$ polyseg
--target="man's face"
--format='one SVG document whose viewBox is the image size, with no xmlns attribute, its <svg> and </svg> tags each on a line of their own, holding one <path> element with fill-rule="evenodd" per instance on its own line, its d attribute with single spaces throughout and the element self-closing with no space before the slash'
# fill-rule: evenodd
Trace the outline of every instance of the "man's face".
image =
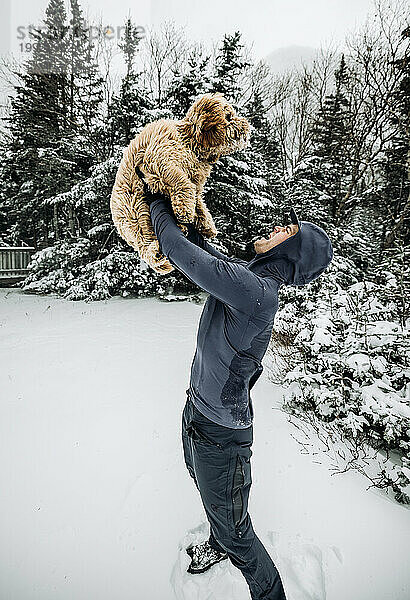
<svg viewBox="0 0 410 600">
<path fill-rule="evenodd" d="M 265 252 L 283 242 L 283 241 L 296 234 L 298 230 L 298 225 L 294 224 L 291 224 L 286 226 L 276 226 L 270 234 L 268 238 L 262 237 L 254 241 L 254 249 L 257 254 Z"/>
</svg>

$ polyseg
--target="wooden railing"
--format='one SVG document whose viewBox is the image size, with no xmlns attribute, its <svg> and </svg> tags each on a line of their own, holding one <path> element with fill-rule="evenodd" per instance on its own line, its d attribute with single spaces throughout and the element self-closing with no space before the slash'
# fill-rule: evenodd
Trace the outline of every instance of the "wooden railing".
<svg viewBox="0 0 410 600">
<path fill-rule="evenodd" d="M 27 266 L 35 249 L 34 247 L 24 246 L 20 247 L 0 246 L 0 279 L 5 279 L 24 278 L 28 272 Z"/>
</svg>

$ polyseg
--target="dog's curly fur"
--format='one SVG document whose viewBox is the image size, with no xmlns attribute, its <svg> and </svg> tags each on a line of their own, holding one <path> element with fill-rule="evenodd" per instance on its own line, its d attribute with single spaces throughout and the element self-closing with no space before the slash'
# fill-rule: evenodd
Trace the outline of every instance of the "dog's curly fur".
<svg viewBox="0 0 410 600">
<path fill-rule="evenodd" d="M 193 223 L 200 233 L 211 239 L 218 234 L 212 217 L 201 196 L 204 184 L 211 171 L 211 165 L 221 157 L 249 145 L 250 126 L 246 118 L 237 116 L 233 108 L 220 93 L 207 93 L 196 100 L 182 120 L 161 119 L 146 125 L 124 151 L 122 160 L 118 169 L 110 200 L 112 217 L 117 230 L 123 239 L 138 252 L 140 257 L 158 273 L 167 273 L 175 269 L 161 252 L 151 223 L 149 207 L 144 198 L 144 186 L 135 169 L 139 168 L 152 192 L 159 192 L 169 197 L 180 228 L 186 235 L 187 231 L 186 223 Z"/>
</svg>

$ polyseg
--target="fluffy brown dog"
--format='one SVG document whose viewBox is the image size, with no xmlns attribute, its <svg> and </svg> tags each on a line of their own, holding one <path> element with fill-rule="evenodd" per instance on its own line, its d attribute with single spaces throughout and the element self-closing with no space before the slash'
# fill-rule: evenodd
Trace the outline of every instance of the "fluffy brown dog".
<svg viewBox="0 0 410 600">
<path fill-rule="evenodd" d="M 169 197 L 179 226 L 183 232 L 187 233 L 186 223 L 192 223 L 206 237 L 211 239 L 218 234 L 212 217 L 201 196 L 204 184 L 211 171 L 211 167 L 221 156 L 229 154 L 248 145 L 250 126 L 245 118 L 237 116 L 233 108 L 220 93 L 202 95 L 191 107 L 182 120 L 163 119 L 147 124 L 125 150 L 117 173 L 110 200 L 112 217 L 117 230 L 123 239 L 138 252 L 140 257 L 158 273 L 166 273 L 175 269 L 161 252 L 151 223 L 149 207 L 144 200 L 144 186 L 135 169 L 139 168 L 152 192 L 159 192 Z"/>
</svg>

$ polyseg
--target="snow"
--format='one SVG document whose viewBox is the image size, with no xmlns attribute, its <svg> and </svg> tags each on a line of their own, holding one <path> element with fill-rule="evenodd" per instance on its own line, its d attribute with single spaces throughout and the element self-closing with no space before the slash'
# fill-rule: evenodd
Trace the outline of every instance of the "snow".
<svg viewBox="0 0 410 600">
<path fill-rule="evenodd" d="M 400 335 L 399 328 L 398 324 L 387 321 L 380 321 L 376 323 L 371 323 L 368 325 L 369 345 L 372 348 L 376 348 L 384 345 L 391 344 L 395 342 L 398 335 Z"/>
<path fill-rule="evenodd" d="M 248 588 L 240 572 L 227 560 L 199 576 L 186 573 L 189 560 L 184 547 L 208 537 L 208 528 L 198 492 L 185 469 L 179 432 L 201 307 L 193 302 L 161 302 L 153 298 L 136 299 L 130 297 L 90 303 L 68 301 L 57 297 L 24 295 L 17 288 L 0 289 L 0 468 L 2 484 L 0 498 L 0 597 L 16 600 L 90 600 L 137 599 L 166 600 L 249 600 Z M 280 410 L 282 388 L 271 383 L 264 373 L 252 391 L 255 416 L 251 491 L 249 509 L 256 532 L 266 546 L 281 575 L 289 600 L 407 600 L 410 596 L 409 570 L 410 528 L 407 508 L 389 500 L 380 490 L 367 489 L 369 481 L 355 471 L 332 477 L 325 455 L 302 453 L 288 416 Z M 378 400 L 367 390 L 369 402 Z"/>
<path fill-rule="evenodd" d="M 347 357 L 346 361 L 346 365 L 359 375 L 366 372 L 370 369 L 370 359 L 368 355 L 361 353 L 354 353 Z"/>
<path fill-rule="evenodd" d="M 379 379 L 375 379 L 375 383 L 366 386 L 362 386 L 361 390 L 364 406 L 363 412 L 366 412 L 365 408 L 371 409 L 367 411 L 370 415 L 373 412 L 384 412 L 386 415 L 392 411 L 396 414 L 401 415 L 404 417 L 410 418 L 410 407 L 403 401 L 402 403 L 400 396 L 389 386 Z M 389 392 L 387 394 L 382 392 Z"/>
</svg>

